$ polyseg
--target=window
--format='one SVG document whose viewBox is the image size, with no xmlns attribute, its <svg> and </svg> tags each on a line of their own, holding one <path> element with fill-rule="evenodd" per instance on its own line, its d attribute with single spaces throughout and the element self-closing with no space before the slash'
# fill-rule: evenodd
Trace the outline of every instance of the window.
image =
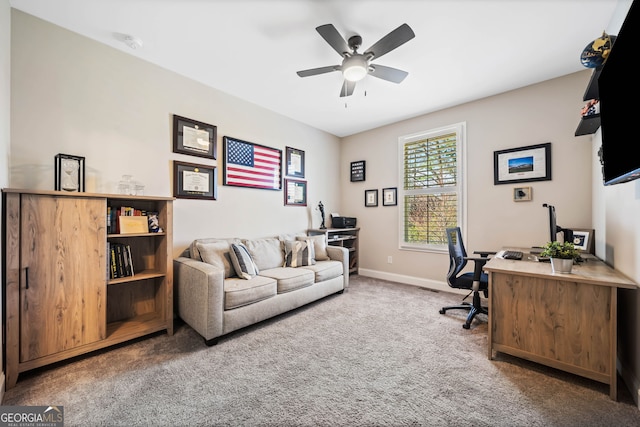
<svg viewBox="0 0 640 427">
<path fill-rule="evenodd" d="M 464 220 L 463 150 L 464 146 L 464 123 L 459 123 L 454 125 L 411 135 L 399 137 L 399 166 L 401 187 L 398 198 L 401 211 L 400 220 L 400 249 L 447 251 L 446 228 L 462 224 Z"/>
</svg>

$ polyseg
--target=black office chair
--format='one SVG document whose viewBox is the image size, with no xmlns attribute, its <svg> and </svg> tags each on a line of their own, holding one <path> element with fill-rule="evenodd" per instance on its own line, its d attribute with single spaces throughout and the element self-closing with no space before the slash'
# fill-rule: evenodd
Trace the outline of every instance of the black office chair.
<svg viewBox="0 0 640 427">
<path fill-rule="evenodd" d="M 473 251 L 480 257 L 468 257 L 462 239 L 460 227 L 446 228 L 450 258 L 450 267 L 447 276 L 447 283 L 453 288 L 470 290 L 469 294 L 463 298 L 463 302 L 459 305 L 443 307 L 439 312 L 444 315 L 447 310 L 454 309 L 463 309 L 469 311 L 466 321 L 462 328 L 469 329 L 472 321 L 478 313 L 488 314 L 487 308 L 481 305 L 480 294 L 481 290 L 486 298 L 488 297 L 488 275 L 482 271 L 483 267 L 489 259 L 489 255 L 495 254 L 497 252 L 487 251 Z M 474 272 L 461 273 L 469 260 L 474 262 Z M 473 300 L 472 304 L 464 301 L 473 293 Z"/>
</svg>

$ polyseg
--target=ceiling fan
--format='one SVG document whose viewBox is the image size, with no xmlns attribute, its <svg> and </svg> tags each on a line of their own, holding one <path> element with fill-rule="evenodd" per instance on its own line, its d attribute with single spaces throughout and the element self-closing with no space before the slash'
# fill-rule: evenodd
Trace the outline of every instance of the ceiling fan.
<svg viewBox="0 0 640 427">
<path fill-rule="evenodd" d="M 393 50 L 415 37 L 413 30 L 405 23 L 400 26 L 382 38 L 362 54 L 358 53 L 357 49 L 361 46 L 362 40 L 361 36 L 355 35 L 349 38 L 347 43 L 332 24 L 319 25 L 316 30 L 335 51 L 343 57 L 342 65 L 335 65 L 299 71 L 296 73 L 301 77 L 307 77 L 341 70 L 345 79 L 339 97 L 352 96 L 357 81 L 362 80 L 367 74 L 375 77 L 395 83 L 401 83 L 408 74 L 406 71 L 371 63 L 372 60 L 376 59 Z"/>
</svg>

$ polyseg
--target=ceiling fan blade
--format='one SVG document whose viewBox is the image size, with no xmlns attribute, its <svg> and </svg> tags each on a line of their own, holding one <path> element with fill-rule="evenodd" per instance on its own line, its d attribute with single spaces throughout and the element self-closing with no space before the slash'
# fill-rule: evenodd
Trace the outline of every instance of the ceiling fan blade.
<svg viewBox="0 0 640 427">
<path fill-rule="evenodd" d="M 369 75 L 385 80 L 395 83 L 400 83 L 405 79 L 408 74 L 408 72 L 394 68 L 375 64 L 370 64 L 371 71 L 369 71 Z"/>
<path fill-rule="evenodd" d="M 364 52 L 366 54 L 372 54 L 374 58 L 378 58 L 387 53 L 395 49 L 415 37 L 413 30 L 405 23 L 400 26 L 385 36 Z"/>
<path fill-rule="evenodd" d="M 296 73 L 301 77 L 305 77 L 317 75 L 341 70 L 339 65 L 335 65 L 333 66 L 320 67 L 318 68 L 310 69 L 299 71 Z"/>
<path fill-rule="evenodd" d="M 343 85 L 341 89 L 340 96 L 341 97 L 351 96 L 353 93 L 355 88 L 356 82 L 353 82 L 345 79 Z"/>
<path fill-rule="evenodd" d="M 345 52 L 350 52 L 350 50 L 347 43 L 337 30 L 332 24 L 327 24 L 316 27 L 316 29 L 318 32 L 332 48 L 343 57 Z"/>
</svg>

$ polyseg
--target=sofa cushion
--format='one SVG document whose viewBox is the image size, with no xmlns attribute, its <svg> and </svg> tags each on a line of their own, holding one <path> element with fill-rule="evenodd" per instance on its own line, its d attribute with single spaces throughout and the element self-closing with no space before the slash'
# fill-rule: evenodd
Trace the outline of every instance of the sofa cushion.
<svg viewBox="0 0 640 427">
<path fill-rule="evenodd" d="M 328 255 L 326 248 L 327 247 L 326 234 L 320 234 L 322 235 L 306 236 L 297 236 L 296 239 L 299 240 L 305 240 L 310 239 L 314 242 L 315 260 L 320 261 L 329 260 L 330 258 Z"/>
<path fill-rule="evenodd" d="M 343 267 L 341 262 L 337 261 L 330 260 L 328 261 L 317 261 L 315 265 L 305 266 L 297 270 L 303 269 L 312 271 L 315 275 L 315 282 L 320 282 L 341 276 L 343 273 Z M 346 271 L 345 274 L 349 274 Z"/>
<path fill-rule="evenodd" d="M 307 240 L 290 240 L 284 242 L 285 258 L 284 267 L 297 267 L 311 265 L 315 264 L 314 241 L 307 238 Z"/>
<path fill-rule="evenodd" d="M 241 240 L 237 238 L 200 238 L 202 239 L 197 239 L 192 242 L 188 249 L 190 258 L 198 260 L 203 260 L 197 246 L 198 243 L 206 243 L 227 242 L 228 244 L 235 243 L 241 243 Z"/>
<path fill-rule="evenodd" d="M 249 280 L 245 280 L 237 277 L 233 278 L 225 279 L 224 284 L 224 309 L 229 310 L 260 301 L 276 295 L 276 282 L 274 279 L 261 276 L 256 276 Z"/>
<path fill-rule="evenodd" d="M 279 267 L 261 271 L 260 276 L 267 277 L 277 280 L 277 293 L 279 294 L 291 291 L 312 285 L 314 282 L 314 272 L 305 268 Z"/>
<path fill-rule="evenodd" d="M 259 270 L 263 270 L 277 267 L 281 267 L 284 263 L 284 256 L 280 241 L 276 238 L 263 238 L 259 239 L 246 239 L 242 241 L 247 248 Z"/>
<path fill-rule="evenodd" d="M 243 244 L 239 243 L 230 245 L 230 257 L 237 275 L 241 278 L 248 280 L 256 276 L 259 272 L 259 268 L 257 267 L 248 250 Z"/>
<path fill-rule="evenodd" d="M 225 240 L 219 240 L 205 243 L 198 241 L 195 242 L 195 246 L 198 251 L 200 259 L 204 262 L 224 270 L 224 277 L 227 278 L 236 274 L 230 256 L 230 243 Z"/>
</svg>

